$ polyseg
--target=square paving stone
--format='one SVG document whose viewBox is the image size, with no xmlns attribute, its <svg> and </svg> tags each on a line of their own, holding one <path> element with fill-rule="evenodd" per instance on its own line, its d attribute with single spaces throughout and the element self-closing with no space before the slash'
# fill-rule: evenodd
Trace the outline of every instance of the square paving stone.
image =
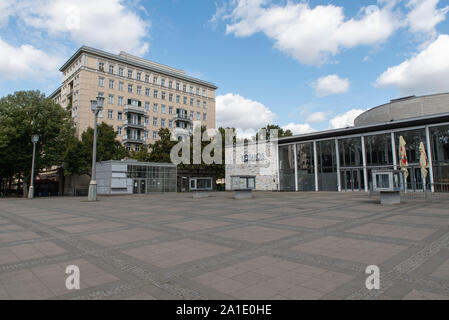
<svg viewBox="0 0 449 320">
<path fill-rule="evenodd" d="M 430 225 L 441 226 L 445 226 L 449 225 L 449 218 L 439 217 L 420 216 L 402 215 L 395 215 L 384 219 L 387 221 L 396 222 L 400 222 L 409 224 Z"/>
<path fill-rule="evenodd" d="M 253 226 L 247 226 L 249 227 L 244 227 L 223 231 L 216 233 L 219 236 L 232 239 L 237 240 L 245 241 L 253 243 L 264 243 L 276 240 L 296 234 L 297 232 L 286 230 L 277 229 L 265 227 Z"/>
<path fill-rule="evenodd" d="M 293 217 L 295 218 L 283 219 L 285 220 L 275 221 L 274 223 L 283 225 L 294 226 L 309 228 L 317 229 L 326 227 L 337 224 L 338 223 L 342 221 L 337 220 L 325 219 L 306 217 Z"/>
<path fill-rule="evenodd" d="M 133 229 L 106 232 L 85 236 L 82 237 L 86 239 L 96 243 L 103 246 L 110 246 L 119 245 L 127 243 L 140 241 L 152 239 L 163 235 L 163 233 L 147 229 L 141 228 L 131 228 Z"/>
<path fill-rule="evenodd" d="M 293 247 L 291 249 L 311 254 L 325 256 L 333 258 L 352 261 L 367 264 L 379 265 L 407 248 L 406 246 L 384 243 L 380 242 L 346 238 L 341 237 L 327 236 L 319 239 L 310 241 Z"/>
<path fill-rule="evenodd" d="M 190 231 L 198 231 L 208 229 L 215 228 L 223 226 L 230 225 L 230 223 L 212 220 L 202 219 L 195 219 L 188 221 L 184 222 L 172 223 L 166 225 L 168 226 L 179 229 Z"/>
<path fill-rule="evenodd" d="M 161 268 L 172 267 L 183 263 L 190 262 L 208 257 L 214 256 L 233 250 L 230 248 L 224 247 L 190 239 L 181 239 L 183 240 L 172 241 L 151 245 L 143 246 L 125 250 L 122 252 L 128 255 Z"/>
<path fill-rule="evenodd" d="M 419 241 L 425 239 L 436 231 L 435 229 L 421 228 L 385 224 L 369 223 L 364 225 L 353 228 L 345 231 L 351 233 L 384 237 L 397 238 L 408 240 L 412 240 Z"/>
</svg>

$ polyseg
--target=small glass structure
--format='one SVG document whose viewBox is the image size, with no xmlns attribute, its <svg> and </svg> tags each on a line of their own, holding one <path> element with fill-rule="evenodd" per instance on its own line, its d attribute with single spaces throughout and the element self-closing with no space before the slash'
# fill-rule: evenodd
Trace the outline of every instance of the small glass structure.
<svg viewBox="0 0 449 320">
<path fill-rule="evenodd" d="M 403 190 L 403 173 L 398 170 L 372 170 L 373 192 L 398 192 Z"/>
<path fill-rule="evenodd" d="M 255 180 L 255 176 L 232 176 L 231 178 L 232 190 L 254 190 L 256 187 Z"/>
</svg>

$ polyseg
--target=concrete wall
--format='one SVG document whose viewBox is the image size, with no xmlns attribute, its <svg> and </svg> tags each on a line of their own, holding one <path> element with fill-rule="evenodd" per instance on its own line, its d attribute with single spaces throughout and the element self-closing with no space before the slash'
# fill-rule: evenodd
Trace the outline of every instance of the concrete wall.
<svg viewBox="0 0 449 320">
<path fill-rule="evenodd" d="M 363 126 L 382 123 L 387 123 L 393 121 L 435 114 L 445 113 L 449 112 L 449 93 L 443 93 L 445 94 L 440 94 L 418 97 L 395 101 L 394 100 L 387 104 L 376 107 L 365 112 L 355 119 L 354 126 Z"/>
</svg>

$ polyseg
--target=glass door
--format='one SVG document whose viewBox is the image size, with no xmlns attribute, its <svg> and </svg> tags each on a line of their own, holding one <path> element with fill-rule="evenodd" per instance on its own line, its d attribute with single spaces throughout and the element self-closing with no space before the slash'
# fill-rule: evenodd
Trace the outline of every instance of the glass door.
<svg viewBox="0 0 449 320">
<path fill-rule="evenodd" d="M 140 193 L 142 194 L 146 194 L 146 180 L 140 180 Z"/>
</svg>

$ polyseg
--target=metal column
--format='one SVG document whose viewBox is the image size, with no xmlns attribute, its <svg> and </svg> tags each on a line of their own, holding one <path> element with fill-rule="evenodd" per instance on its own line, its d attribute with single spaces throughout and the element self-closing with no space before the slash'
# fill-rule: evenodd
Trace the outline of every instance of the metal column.
<svg viewBox="0 0 449 320">
<path fill-rule="evenodd" d="M 314 164 L 315 182 L 315 191 L 317 192 L 319 191 L 318 180 L 318 165 L 317 152 L 316 141 L 313 142 L 314 152 Z"/>
<path fill-rule="evenodd" d="M 395 142 L 394 132 L 391 132 L 391 136 L 392 152 L 393 160 L 394 170 L 396 170 L 398 169 L 397 162 L 396 143 Z"/>
<path fill-rule="evenodd" d="M 297 168 L 298 170 L 297 161 L 297 147 L 296 142 L 293 146 L 294 158 L 294 163 L 295 169 L 294 167 L 295 181 L 295 190 L 296 192 L 299 191 L 298 186 L 298 177 Z"/>
<path fill-rule="evenodd" d="M 433 165 L 433 161 L 431 144 L 429 131 L 429 127 L 427 125 L 425 129 L 426 134 L 427 154 L 429 166 L 429 175 L 431 186 L 431 192 L 435 192 L 434 184 Z"/>
<path fill-rule="evenodd" d="M 365 188 L 365 192 L 367 192 L 369 191 L 368 187 L 368 176 L 367 167 L 366 156 L 365 141 L 364 136 L 361 136 L 362 153 L 363 169 L 364 179 L 365 183 L 364 184 Z"/>
<path fill-rule="evenodd" d="M 340 192 L 342 191 L 341 184 L 340 164 L 339 147 L 338 143 L 338 139 L 335 139 L 335 148 L 336 152 L 337 170 L 337 177 L 338 191 Z"/>
</svg>

